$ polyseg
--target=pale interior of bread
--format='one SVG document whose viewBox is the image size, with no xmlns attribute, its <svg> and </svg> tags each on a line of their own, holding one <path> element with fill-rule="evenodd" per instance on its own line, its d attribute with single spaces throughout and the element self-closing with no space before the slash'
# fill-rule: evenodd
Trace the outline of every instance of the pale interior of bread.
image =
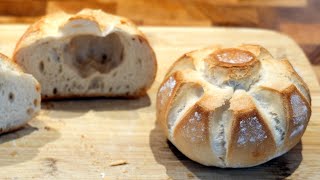
<svg viewBox="0 0 320 180">
<path fill-rule="evenodd" d="M 17 60 L 27 72 L 31 72 L 42 85 L 42 94 L 46 96 L 57 96 L 90 95 L 114 96 L 121 95 L 132 95 L 148 84 L 153 80 L 152 75 L 154 71 L 153 61 L 151 61 L 152 53 L 147 45 L 136 36 L 130 35 L 123 31 L 117 31 L 115 30 L 104 36 L 96 35 L 81 35 L 69 36 L 62 38 L 51 38 L 43 39 L 30 46 L 21 49 L 17 54 Z"/>
<path fill-rule="evenodd" d="M 286 124 L 284 106 L 280 94 L 264 90 L 257 90 L 252 96 L 259 111 L 262 115 L 263 116 L 267 118 L 264 118 L 272 121 L 267 121 L 267 122 L 271 128 L 270 129 L 275 139 L 276 144 L 278 147 L 282 146 L 285 138 Z"/>
<path fill-rule="evenodd" d="M 6 132 L 10 130 L 15 129 L 23 125 L 35 115 L 40 109 L 40 93 L 36 91 L 36 84 L 34 78 L 30 75 L 20 73 L 15 70 L 6 63 L 5 63 L 0 60 L 0 100 L 1 104 L 0 113 L 0 124 L 1 132 Z"/>
<path fill-rule="evenodd" d="M 294 83 L 297 88 L 302 94 L 309 103 L 311 103 L 311 98 L 308 92 L 301 83 L 300 80 L 296 79 L 298 78 L 294 76 L 288 76 L 287 78 L 293 83 Z"/>
<path fill-rule="evenodd" d="M 229 101 L 230 100 L 226 101 L 224 105 L 216 109 L 209 118 L 210 126 L 210 136 L 211 148 L 216 155 L 220 160 L 220 162 L 221 166 L 225 166 L 226 147 L 228 146 L 228 141 L 225 139 L 227 139 L 228 125 L 230 122 L 228 123 L 230 120 L 231 115 L 229 111 L 226 111 L 229 109 L 230 105 Z"/>
</svg>

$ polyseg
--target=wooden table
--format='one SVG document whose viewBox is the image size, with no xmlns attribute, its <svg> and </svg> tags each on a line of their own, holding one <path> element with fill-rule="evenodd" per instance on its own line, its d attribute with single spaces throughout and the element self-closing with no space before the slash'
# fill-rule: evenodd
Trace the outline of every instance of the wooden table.
<svg viewBox="0 0 320 180">
<path fill-rule="evenodd" d="M 306 57 L 296 43 L 288 37 L 272 31 L 249 29 L 225 28 L 188 28 L 140 27 L 147 36 L 156 53 L 159 64 L 156 80 L 146 96 L 136 100 L 104 99 L 70 100 L 45 102 L 39 115 L 29 122 L 28 126 L 18 131 L 0 136 L 0 179 L 140 179 L 231 179 L 275 179 L 290 178 L 295 179 L 304 178 L 319 179 L 320 155 L 320 120 L 320 87 Z M 307 129 L 300 143 L 289 152 L 284 155 L 269 162 L 253 168 L 237 169 L 225 169 L 203 166 L 190 160 L 179 152 L 172 144 L 167 141 L 160 127 L 156 122 L 155 106 L 156 102 L 156 92 L 169 66 L 182 54 L 189 51 L 211 45 L 213 42 L 227 46 L 232 46 L 244 43 L 258 43 L 269 49 L 274 56 L 280 58 L 287 56 L 309 86 L 312 97 L 312 109 L 313 113 Z M 0 25 L 0 51 L 10 56 L 17 40 L 26 29 L 27 25 Z M 124 161 L 128 164 L 110 167 L 110 163 Z"/>
</svg>

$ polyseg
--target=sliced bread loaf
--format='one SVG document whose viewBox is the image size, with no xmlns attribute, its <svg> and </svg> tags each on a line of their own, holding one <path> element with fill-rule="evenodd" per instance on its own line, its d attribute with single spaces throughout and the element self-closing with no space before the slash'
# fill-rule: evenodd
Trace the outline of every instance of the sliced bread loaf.
<svg viewBox="0 0 320 180">
<path fill-rule="evenodd" d="M 0 118 L 0 133 L 3 133 L 17 129 L 21 127 L 27 123 L 31 119 L 33 118 L 40 109 L 40 86 L 36 79 L 32 75 L 23 73 L 20 68 L 4 55 L 0 54 Z"/>
</svg>

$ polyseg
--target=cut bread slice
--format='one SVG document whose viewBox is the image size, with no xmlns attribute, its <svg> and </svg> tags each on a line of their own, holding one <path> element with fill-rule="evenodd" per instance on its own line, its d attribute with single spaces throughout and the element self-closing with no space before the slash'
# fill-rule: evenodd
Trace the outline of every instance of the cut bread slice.
<svg viewBox="0 0 320 180">
<path fill-rule="evenodd" d="M 26 124 L 33 117 L 39 112 L 41 99 L 40 98 L 40 86 L 36 79 L 32 75 L 23 73 L 20 68 L 4 55 L 0 54 L 0 103 L 1 101 L 0 110 L 0 133 L 5 133 L 19 128 Z"/>
<path fill-rule="evenodd" d="M 86 9 L 74 15 L 62 13 L 52 15 L 45 17 L 31 26 L 17 44 L 13 58 L 27 73 L 31 73 L 40 82 L 42 89 L 42 99 L 50 99 L 74 97 L 91 97 L 95 96 L 116 97 L 136 97 L 144 95 L 153 82 L 155 78 L 157 66 L 154 52 L 145 37 L 132 22 L 124 18 L 107 14 L 99 10 L 92 10 Z"/>
</svg>

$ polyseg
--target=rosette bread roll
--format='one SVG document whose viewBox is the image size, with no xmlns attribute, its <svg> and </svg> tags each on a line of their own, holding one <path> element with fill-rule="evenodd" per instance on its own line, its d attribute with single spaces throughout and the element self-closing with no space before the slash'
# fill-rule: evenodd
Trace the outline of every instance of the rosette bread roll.
<svg viewBox="0 0 320 180">
<path fill-rule="evenodd" d="M 311 100 L 308 88 L 306 84 L 286 59 L 276 59 L 263 47 L 256 45 L 244 45 L 234 48 L 224 48 L 212 47 L 191 52 L 184 55 L 174 63 L 166 75 L 159 89 L 157 97 L 157 117 L 170 141 L 184 154 L 191 159 L 204 165 L 223 167 L 248 167 L 258 165 L 286 153 L 299 142 L 307 126 L 311 113 Z"/>
</svg>

